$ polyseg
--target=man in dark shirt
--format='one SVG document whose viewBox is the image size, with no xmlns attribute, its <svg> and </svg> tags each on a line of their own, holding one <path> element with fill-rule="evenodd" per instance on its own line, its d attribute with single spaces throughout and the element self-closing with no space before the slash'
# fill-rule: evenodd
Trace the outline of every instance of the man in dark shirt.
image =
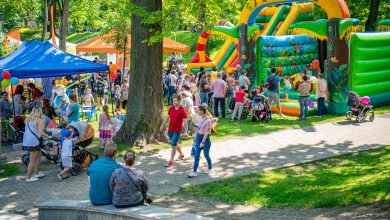
<svg viewBox="0 0 390 220">
<path fill-rule="evenodd" d="M 210 84 L 207 78 L 207 74 L 205 73 L 204 72 L 201 76 L 199 84 L 199 88 L 200 104 L 204 104 L 204 103 L 208 104 L 209 97 L 210 85 Z"/>
<path fill-rule="evenodd" d="M 235 80 L 238 81 L 240 76 L 242 75 L 241 71 L 241 67 L 238 63 L 236 66 L 236 69 L 233 74 Z"/>
</svg>

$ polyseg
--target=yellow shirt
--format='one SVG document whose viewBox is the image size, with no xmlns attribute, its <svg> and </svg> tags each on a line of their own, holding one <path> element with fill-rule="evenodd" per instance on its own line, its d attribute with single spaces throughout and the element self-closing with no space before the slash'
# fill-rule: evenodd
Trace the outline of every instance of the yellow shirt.
<svg viewBox="0 0 390 220">
<path fill-rule="evenodd" d="M 217 78 L 217 72 L 213 72 L 215 71 L 211 72 L 210 84 L 211 83 Z"/>
</svg>

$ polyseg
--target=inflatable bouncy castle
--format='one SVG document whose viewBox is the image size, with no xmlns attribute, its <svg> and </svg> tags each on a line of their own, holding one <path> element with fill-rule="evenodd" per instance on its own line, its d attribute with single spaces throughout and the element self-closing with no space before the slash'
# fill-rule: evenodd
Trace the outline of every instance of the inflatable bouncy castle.
<svg viewBox="0 0 390 220">
<path fill-rule="evenodd" d="M 319 72 L 323 73 L 328 83 L 327 112 L 332 113 L 344 113 L 349 109 L 346 102 L 347 92 L 355 89 L 362 96 L 370 96 L 374 105 L 390 104 L 390 31 L 390 20 L 379 21 L 376 29 L 382 33 L 360 33 L 360 24 L 359 20 L 351 18 L 347 5 L 344 0 L 249 0 L 241 12 L 238 23 L 234 25 L 227 20 L 220 20 L 215 26 L 203 31 L 199 37 L 195 55 L 187 65 L 188 70 L 194 73 L 199 72 L 199 67 L 204 67 L 207 72 L 212 66 L 216 66 L 219 71 L 224 66 L 229 73 L 233 72 L 237 64 L 249 71 L 248 72 L 252 87 L 263 84 L 273 67 L 278 68 L 278 75 L 290 78 L 295 86 L 300 84 L 298 74 L 309 72 L 314 76 Z M 283 95 L 282 112 L 291 115 L 299 115 L 298 92 L 293 88 L 288 94 L 288 99 Z M 224 36 L 227 40 L 213 60 L 205 54 L 205 49 L 209 35 Z M 314 22 L 314 7 L 321 7 L 326 13 L 328 17 Z M 312 82 L 312 93 L 311 98 L 315 103 L 315 82 Z M 313 107 L 309 114 L 313 114 L 317 111 Z M 376 55 L 370 57 L 371 52 Z"/>
</svg>

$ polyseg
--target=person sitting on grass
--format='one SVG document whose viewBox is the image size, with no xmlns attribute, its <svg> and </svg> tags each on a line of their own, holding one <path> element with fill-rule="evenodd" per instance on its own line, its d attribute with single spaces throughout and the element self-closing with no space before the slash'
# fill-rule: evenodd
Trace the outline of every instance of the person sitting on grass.
<svg viewBox="0 0 390 220">
<path fill-rule="evenodd" d="M 89 193 L 89 198 L 92 204 L 97 205 L 105 205 L 112 204 L 112 199 L 113 195 L 110 186 L 110 180 L 113 172 L 117 169 L 122 167 L 114 160 L 117 158 L 117 151 L 118 149 L 116 144 L 110 144 L 105 147 L 104 152 L 104 157 L 100 158 L 92 163 L 87 172 L 88 178 L 90 184 Z"/>
<path fill-rule="evenodd" d="M 311 87 L 309 83 L 308 82 L 308 78 L 305 74 L 303 77 L 303 81 L 300 85 L 298 89 L 299 92 L 300 90 L 300 97 L 299 101 L 300 107 L 300 118 L 299 116 L 298 120 L 306 120 L 306 119 L 308 115 L 308 104 L 310 100 L 310 89 Z"/>
<path fill-rule="evenodd" d="M 245 90 L 245 86 L 241 86 L 239 91 L 237 92 L 236 93 L 235 98 L 235 102 L 234 111 L 232 115 L 232 120 L 233 122 L 236 117 L 238 111 L 238 120 L 242 119 L 241 118 L 242 113 L 244 105 L 244 100 L 246 95 Z"/>
<path fill-rule="evenodd" d="M 58 173 L 57 175 L 60 180 L 62 180 L 70 178 L 70 171 L 72 167 L 72 151 L 74 143 L 72 139 L 73 133 L 71 130 L 65 129 L 67 130 L 64 130 L 63 134 L 65 138 L 63 142 L 62 143 L 61 158 L 61 162 L 64 168 L 63 168 L 62 172 Z"/>
</svg>

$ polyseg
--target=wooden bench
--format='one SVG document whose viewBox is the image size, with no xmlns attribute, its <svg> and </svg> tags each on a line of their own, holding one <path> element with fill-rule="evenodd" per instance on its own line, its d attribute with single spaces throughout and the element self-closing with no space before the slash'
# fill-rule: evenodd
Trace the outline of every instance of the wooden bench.
<svg viewBox="0 0 390 220">
<path fill-rule="evenodd" d="M 38 208 L 38 220 L 71 220 L 75 219 L 80 220 L 114 220 L 137 219 L 157 219 L 162 220 L 166 219 L 185 220 L 205 220 L 212 219 L 193 214 L 181 212 L 176 212 L 171 209 L 152 206 L 141 206 L 129 208 L 116 208 L 112 205 L 96 206 L 92 205 L 89 200 L 82 201 L 74 200 L 51 200 L 37 206 Z"/>
</svg>

